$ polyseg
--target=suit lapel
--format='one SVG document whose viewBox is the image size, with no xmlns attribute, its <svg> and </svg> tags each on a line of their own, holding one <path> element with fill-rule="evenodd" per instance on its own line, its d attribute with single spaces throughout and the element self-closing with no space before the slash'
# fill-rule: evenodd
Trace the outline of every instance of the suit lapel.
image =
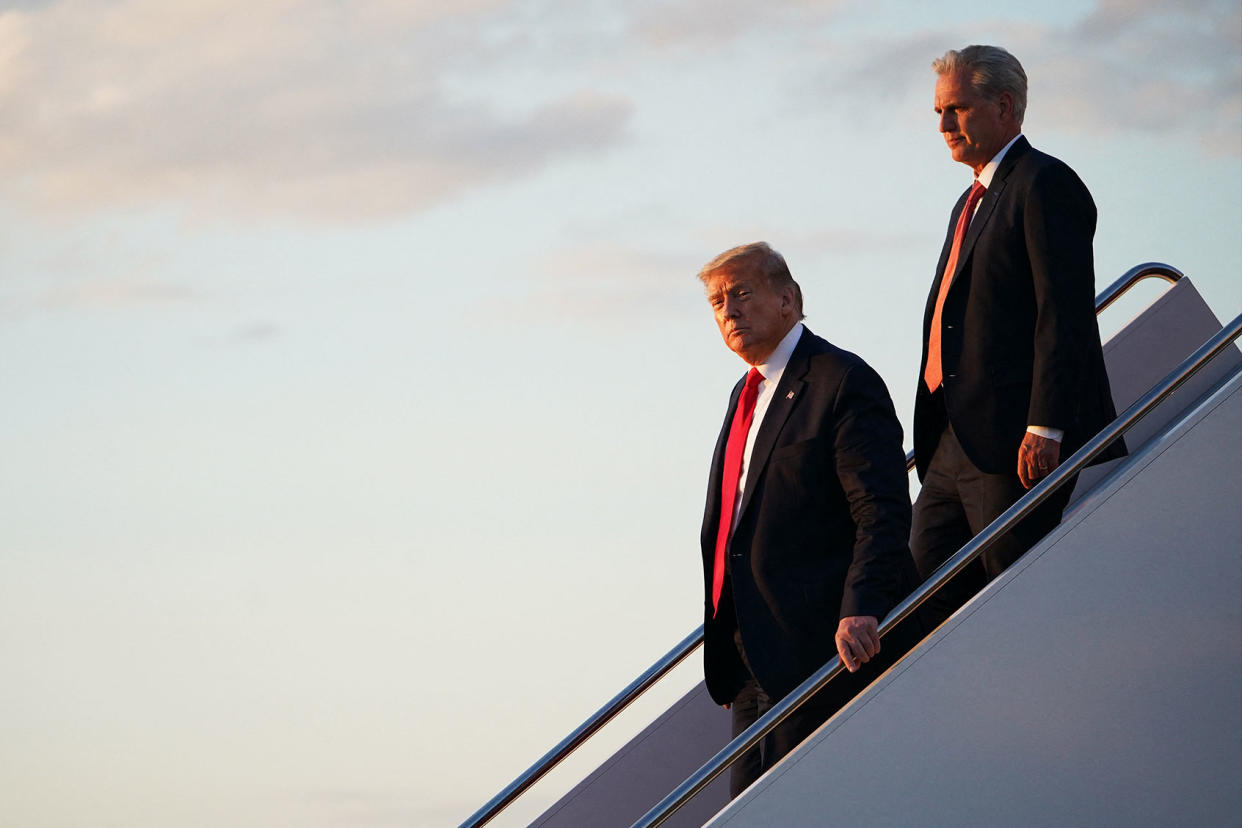
<svg viewBox="0 0 1242 828">
<path fill-rule="evenodd" d="M 963 192 L 951 213 L 946 239 L 936 270 L 936 276 L 933 281 L 925 306 L 924 329 L 924 342 L 929 330 L 941 284 L 944 278 L 952 278 L 952 274 L 945 274 L 944 270 L 947 265 L 951 250 L 952 243 L 959 214 L 964 207 L 969 193 L 969 189 Z M 961 260 L 959 255 L 959 266 Z"/>
<path fill-rule="evenodd" d="M 735 386 L 731 394 L 724 421 L 717 442 L 710 467 L 708 487 L 707 504 L 704 514 L 704 520 L 701 532 L 704 554 L 708 554 L 708 545 L 713 544 L 720 517 L 720 512 L 724 456 L 729 433 L 740 395 L 745 383 L 745 376 Z"/>
<path fill-rule="evenodd" d="M 813 334 L 805 326 L 798 343 L 793 352 L 770 402 L 753 445 L 749 466 L 746 472 L 746 485 L 738 515 L 739 522 L 746 513 L 755 490 L 777 440 L 791 413 L 800 401 L 805 384 L 803 379 L 809 369 L 809 350 Z"/>
<path fill-rule="evenodd" d="M 997 175 L 979 203 L 978 207 L 967 229 L 957 261 L 952 279 L 956 281 L 958 274 L 962 271 L 972 252 L 975 244 L 993 213 L 1005 184 Z M 953 287 L 952 281 L 949 288 Z"/>
<path fill-rule="evenodd" d="M 945 276 L 952 279 L 949 290 L 954 288 L 954 283 L 971 255 L 976 242 L 984 231 L 1002 196 L 1006 185 L 1006 179 L 1015 166 L 1018 160 L 1031 147 L 1025 137 L 1020 137 L 1006 153 L 993 177 L 990 185 L 982 198 L 967 230 L 956 264 L 954 273 Z"/>
</svg>

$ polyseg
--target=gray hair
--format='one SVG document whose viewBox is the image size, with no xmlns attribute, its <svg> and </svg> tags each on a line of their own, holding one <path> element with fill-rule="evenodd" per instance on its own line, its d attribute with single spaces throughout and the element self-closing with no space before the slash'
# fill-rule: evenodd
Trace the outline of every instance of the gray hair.
<svg viewBox="0 0 1242 828">
<path fill-rule="evenodd" d="M 1009 92 L 1013 99 L 1013 114 L 1017 125 L 1022 125 L 1027 102 L 1027 76 L 1019 61 L 1004 48 L 984 45 L 972 45 L 960 50 L 950 50 L 942 57 L 933 61 L 932 66 L 939 76 L 962 71 L 969 72 L 971 85 L 977 93 L 994 101 L 1002 92 Z"/>
<path fill-rule="evenodd" d="M 706 286 L 712 275 L 718 272 L 755 274 L 761 276 L 769 288 L 776 290 L 789 286 L 793 288 L 795 309 L 799 319 L 805 318 L 802 307 L 802 295 L 800 287 L 793 278 L 784 257 L 765 242 L 759 241 L 729 249 L 714 258 L 700 269 L 698 277 Z"/>
</svg>

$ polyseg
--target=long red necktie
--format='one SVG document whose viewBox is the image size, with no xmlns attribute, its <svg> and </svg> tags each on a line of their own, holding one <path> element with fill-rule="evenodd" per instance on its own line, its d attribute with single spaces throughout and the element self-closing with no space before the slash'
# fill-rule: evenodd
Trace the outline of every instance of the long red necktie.
<svg viewBox="0 0 1242 828">
<path fill-rule="evenodd" d="M 723 586 L 725 570 L 725 554 L 732 526 L 744 452 L 753 418 L 758 392 L 758 385 L 764 378 L 757 369 L 752 367 L 748 374 L 733 417 L 726 445 L 721 484 L 721 506 L 714 560 L 712 591 L 713 617 L 716 613 Z"/>
<path fill-rule="evenodd" d="M 943 382 L 941 346 L 942 312 L 946 296 L 953 279 L 963 241 L 977 205 L 987 189 L 976 180 L 969 194 L 957 223 L 951 248 L 942 277 L 929 333 L 927 362 L 925 368 L 924 379 L 930 391 L 935 391 Z"/>
</svg>

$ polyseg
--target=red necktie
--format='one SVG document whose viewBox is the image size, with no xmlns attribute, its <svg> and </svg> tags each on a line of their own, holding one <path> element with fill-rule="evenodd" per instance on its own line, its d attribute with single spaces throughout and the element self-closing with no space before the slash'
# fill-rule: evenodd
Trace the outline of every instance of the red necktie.
<svg viewBox="0 0 1242 828">
<path fill-rule="evenodd" d="M 950 252 L 942 277 L 929 333 L 928 344 L 928 355 L 924 375 L 924 379 L 929 389 L 934 392 L 941 384 L 943 379 L 941 353 L 942 310 L 948 290 L 952 282 L 962 244 L 977 204 L 986 191 L 985 187 L 976 180 L 969 194 L 965 205 L 958 219 Z"/>
<path fill-rule="evenodd" d="M 753 366 L 748 374 L 733 417 L 726 446 L 721 485 L 721 510 L 715 551 L 712 590 L 713 618 L 717 610 L 723 586 L 725 570 L 725 553 L 728 543 L 735 509 L 744 452 L 755 409 L 759 383 L 765 378 Z"/>
</svg>

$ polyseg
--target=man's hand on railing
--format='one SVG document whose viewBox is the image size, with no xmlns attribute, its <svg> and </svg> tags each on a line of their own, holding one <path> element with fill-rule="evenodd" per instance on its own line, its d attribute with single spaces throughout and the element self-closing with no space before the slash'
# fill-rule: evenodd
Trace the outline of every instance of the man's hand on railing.
<svg viewBox="0 0 1242 828">
<path fill-rule="evenodd" d="M 1028 490 L 1053 471 L 1059 465 L 1061 442 L 1027 432 L 1019 448 L 1017 472 L 1021 483 Z"/>
<path fill-rule="evenodd" d="M 850 616 L 841 619 L 835 637 L 836 644 L 842 663 L 850 673 L 854 672 L 880 652 L 880 639 L 878 631 L 878 619 L 872 616 Z"/>
</svg>

